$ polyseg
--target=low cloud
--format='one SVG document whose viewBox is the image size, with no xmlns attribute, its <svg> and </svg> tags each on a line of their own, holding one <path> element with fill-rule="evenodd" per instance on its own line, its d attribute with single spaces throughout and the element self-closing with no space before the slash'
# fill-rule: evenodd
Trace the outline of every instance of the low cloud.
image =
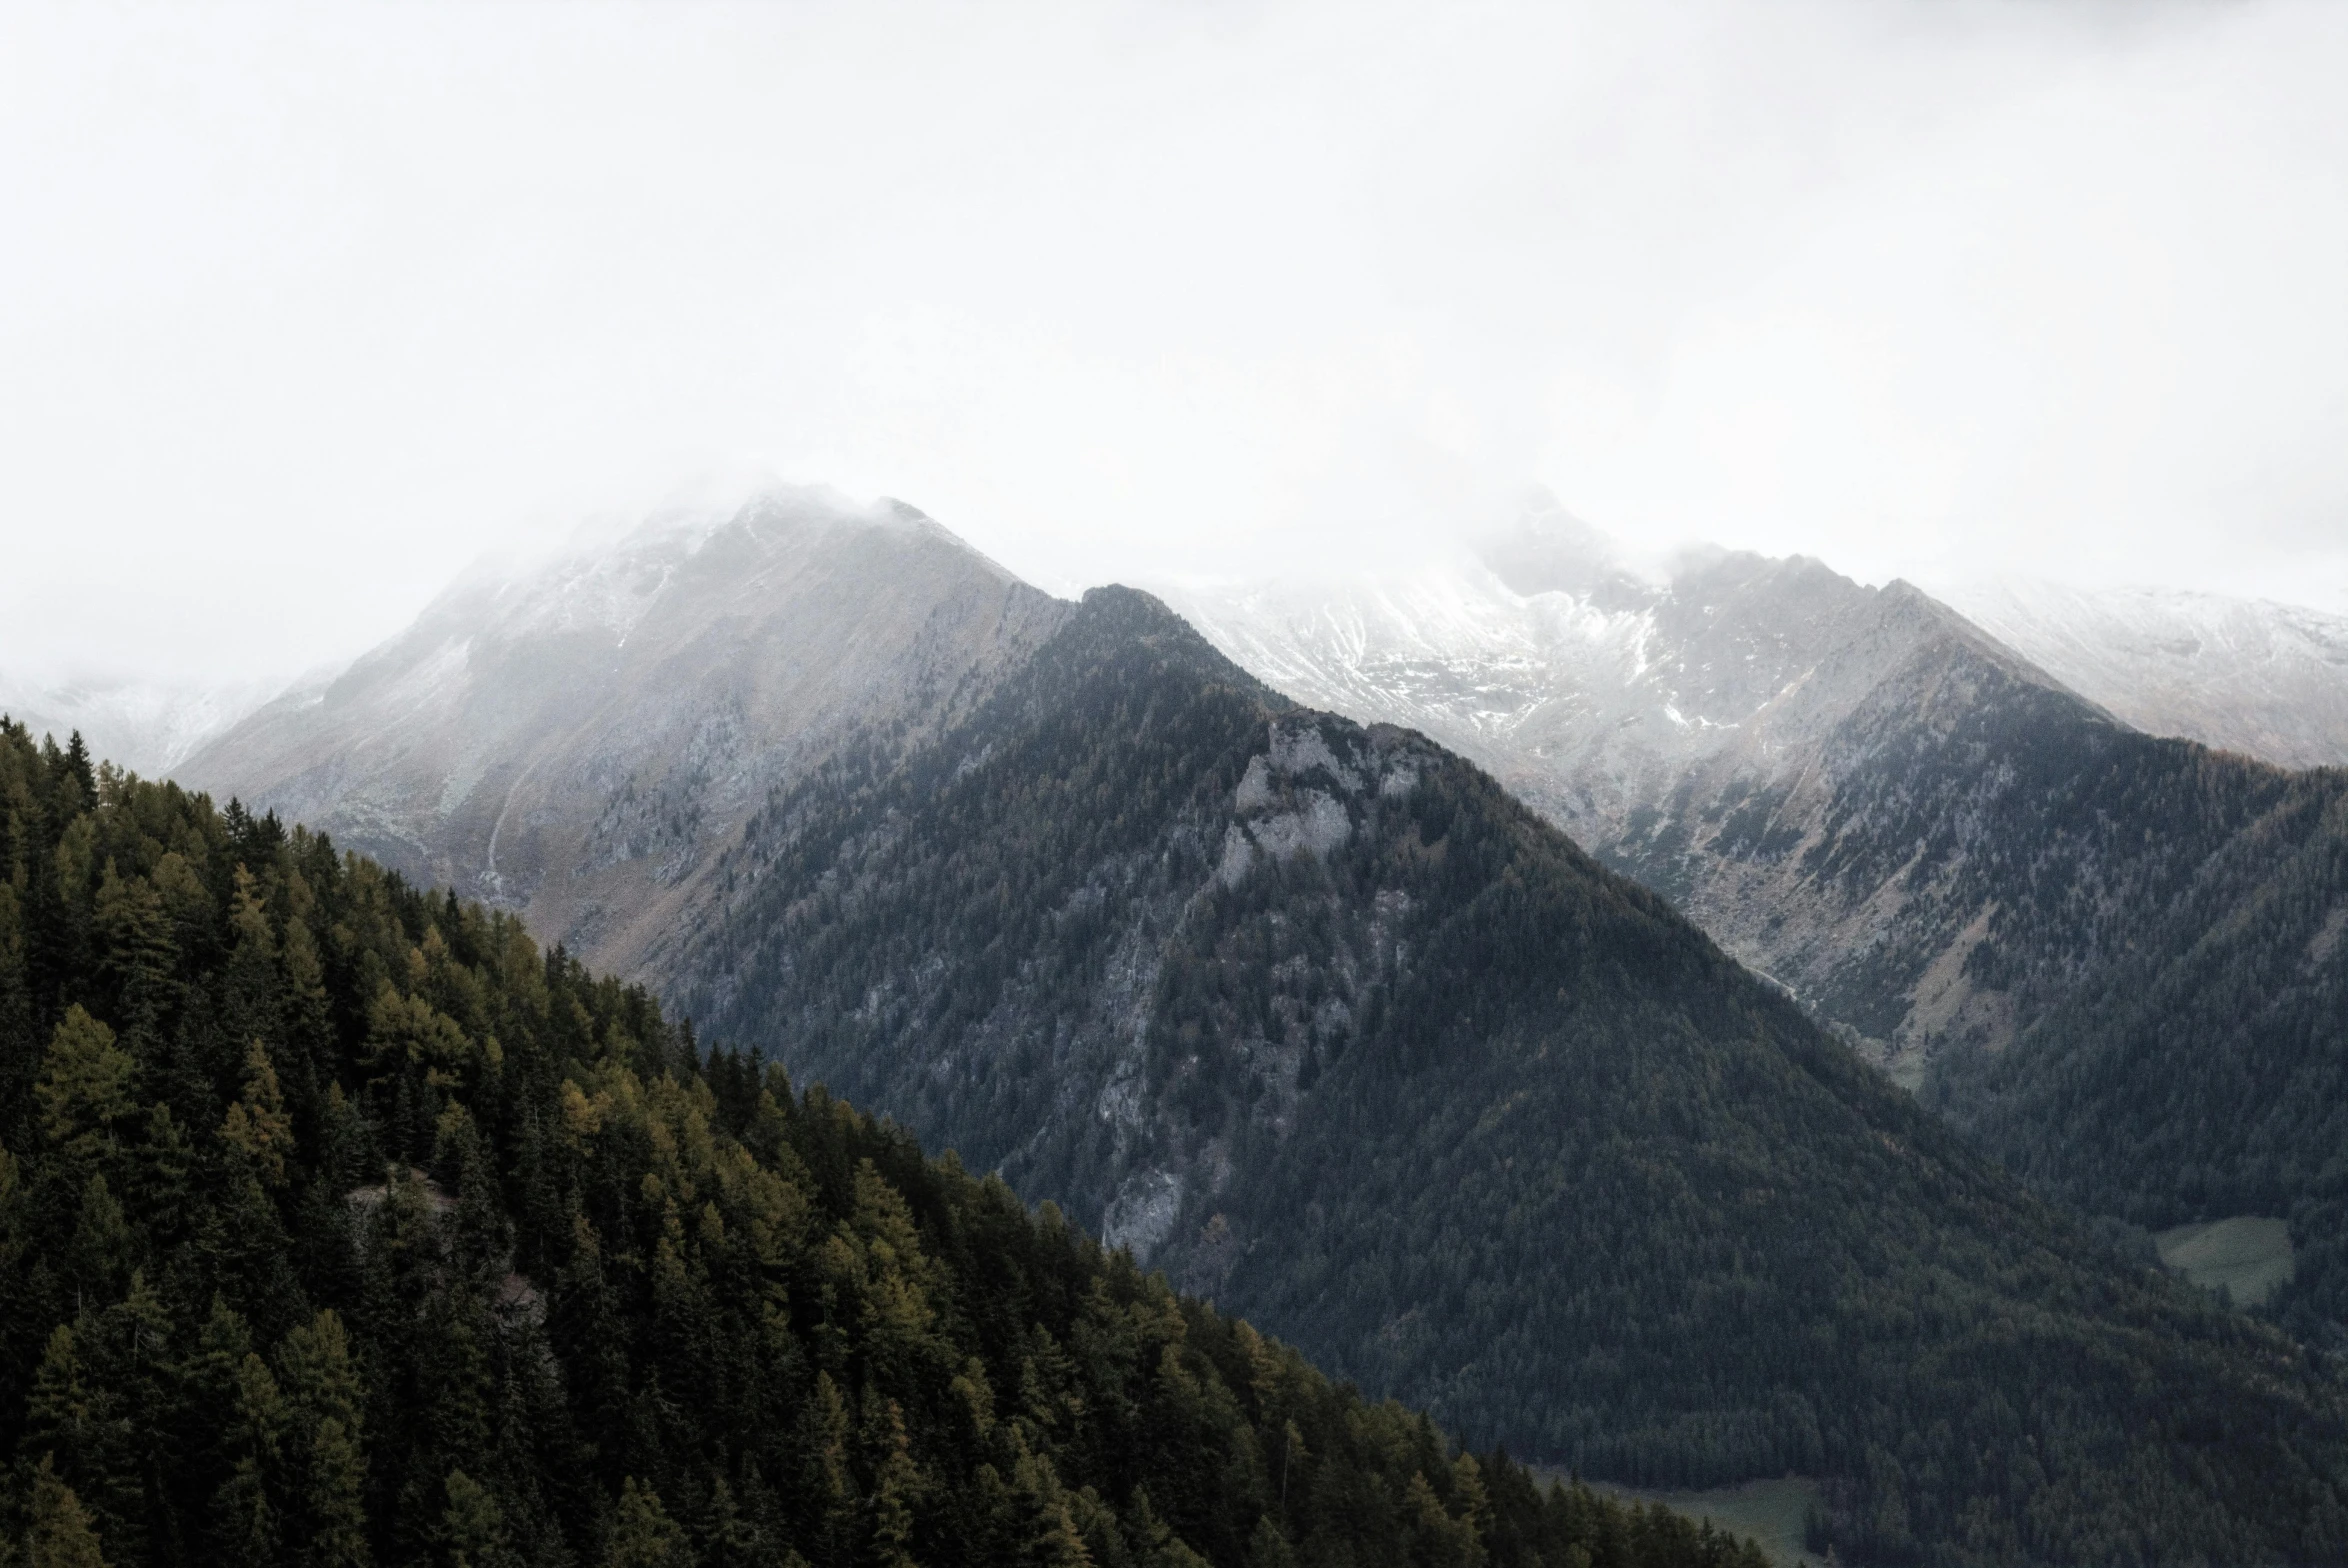
<svg viewBox="0 0 2348 1568">
<path fill-rule="evenodd" d="M 721 464 L 906 498 L 1047 585 L 1348 556 L 1389 560 L 1485 525 L 1529 485 L 1647 548 L 1694 537 L 1819 555 L 1865 577 L 1983 568 L 2212 586 L 2348 607 L 2348 97 L 2348 13 L 2330 6 L 1810 4 L 1776 6 L 1177 5 L 15 9 L 0 21 L 0 194 L 24 243 L 0 251 L 0 461 L 13 570 L 0 594 L 0 666 L 73 661 L 232 673 L 303 666 L 384 635 L 493 538 L 536 536 Z"/>
</svg>

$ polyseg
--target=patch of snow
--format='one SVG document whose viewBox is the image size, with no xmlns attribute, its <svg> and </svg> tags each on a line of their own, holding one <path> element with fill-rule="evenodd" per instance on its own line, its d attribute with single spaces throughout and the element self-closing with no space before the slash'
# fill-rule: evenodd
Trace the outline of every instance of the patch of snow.
<svg viewBox="0 0 2348 1568">
<path fill-rule="evenodd" d="M 2291 767 L 2348 765 L 2348 618 L 2297 605 L 2181 590 L 2141 588 L 2085 589 L 2035 579 L 2005 577 L 1934 585 L 1933 592 L 1999 640 L 2121 719 L 2149 733 L 2182 736 Z"/>
</svg>

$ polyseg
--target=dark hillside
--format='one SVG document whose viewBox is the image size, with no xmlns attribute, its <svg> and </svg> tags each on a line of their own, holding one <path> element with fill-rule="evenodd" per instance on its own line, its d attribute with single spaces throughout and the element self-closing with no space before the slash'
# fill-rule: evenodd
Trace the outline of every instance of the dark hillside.
<svg viewBox="0 0 2348 1568">
<path fill-rule="evenodd" d="M 115 773 L 0 724 L 0 1561 L 40 1568 L 208 1564 L 857 1568 L 957 1562 L 1112 1567 L 1759 1568 L 1758 1552 L 1658 1509 L 1626 1510 L 1577 1487 L 1541 1491 L 1505 1457 L 1459 1454 L 1426 1419 L 1333 1385 L 1293 1351 L 1173 1291 L 1067 1226 L 819 1091 L 794 1101 L 780 1072 L 697 1047 L 645 995 L 534 947 L 514 919 L 426 893 L 304 831 Z"/>
<path fill-rule="evenodd" d="M 2099 1250 L 1638 885 L 1604 870 L 1470 765 L 1417 736 L 1302 711 L 1243 675 L 1146 595 L 1103 589 L 966 723 L 903 760 L 852 753 L 772 801 L 725 869 L 723 918 L 679 933 L 666 958 L 676 993 L 729 1040 L 756 1044 L 1070 1212 L 1373 1389 L 1424 1403 L 1475 1439 L 1624 1481 L 1680 1486 L 1793 1471 L 1832 1477 L 1830 1535 L 1844 1556 L 1886 1562 L 2326 1561 L 2348 1551 L 2341 1389 L 2289 1342 Z"/>
<path fill-rule="evenodd" d="M 1791 986 L 1816 1017 L 2055 1197 L 2153 1229 L 2252 1214 L 2289 1219 L 2298 1276 L 2274 1308 L 2298 1333 L 2348 1351 L 2348 1093 L 2348 770 L 2297 772 L 2133 729 L 2047 672 L 2078 670 L 2148 727 L 2161 713 L 2205 715 L 2204 732 L 2284 738 L 2348 699 L 2341 652 L 2296 611 L 2058 595 L 1994 624 L 2036 628 L 2023 645 L 2065 655 L 2045 669 L 1910 584 L 1868 588 L 1805 559 L 1691 551 L 1662 584 L 1626 575 L 1591 531 L 1554 512 L 1533 514 L 1485 559 L 1498 576 L 1431 568 L 1422 581 L 1324 579 L 1186 591 L 1181 601 L 1216 644 L 1287 692 L 1360 719 L 1406 722 L 1474 758 L 1606 864 L 1662 892 L 1731 954 Z"/>
<path fill-rule="evenodd" d="M 2348 1351 L 2348 999 L 2348 769 L 2292 774 L 2181 742 L 2131 738 L 2097 784 L 2096 837 L 2114 837 L 2113 824 L 2142 825 L 2146 859 L 2174 868 L 2142 897 L 2103 897 L 2085 911 L 2110 928 L 2111 961 L 2083 973 L 2005 1053 L 1952 1052 L 1926 1087 L 1928 1096 L 2025 1176 L 2075 1205 L 2157 1227 L 2236 1214 L 2285 1216 L 2297 1245 L 2297 1276 L 2274 1307 L 2300 1333 Z M 2002 943 L 1975 955 L 1985 972 L 2009 963 Z M 2035 867 L 2033 881 L 2061 885 Z"/>
</svg>

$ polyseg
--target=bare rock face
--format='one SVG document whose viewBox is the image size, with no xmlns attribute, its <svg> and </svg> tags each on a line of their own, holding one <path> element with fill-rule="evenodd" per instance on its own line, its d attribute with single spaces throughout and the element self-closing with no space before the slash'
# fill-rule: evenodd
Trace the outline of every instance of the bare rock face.
<svg viewBox="0 0 2348 1568">
<path fill-rule="evenodd" d="M 2148 589 L 2085 590 L 2029 580 L 2002 579 L 1947 585 L 1938 592 L 1982 628 L 2147 734 L 2183 737 L 2294 769 L 2348 765 L 2348 618 L 2303 607 L 2187 591 Z"/>
<path fill-rule="evenodd" d="M 542 940 L 563 942 L 598 966 L 640 975 L 659 937 L 705 889 L 707 873 L 750 811 L 853 734 L 909 742 L 962 714 L 1064 617 L 1066 605 L 1018 581 L 908 506 L 855 507 L 823 492 L 776 491 L 728 517 L 657 517 L 613 547 L 570 555 L 524 576 L 461 580 L 400 634 L 324 686 L 290 693 L 219 736 L 174 772 L 182 781 L 312 825 L 412 876 L 521 912 Z"/>
</svg>

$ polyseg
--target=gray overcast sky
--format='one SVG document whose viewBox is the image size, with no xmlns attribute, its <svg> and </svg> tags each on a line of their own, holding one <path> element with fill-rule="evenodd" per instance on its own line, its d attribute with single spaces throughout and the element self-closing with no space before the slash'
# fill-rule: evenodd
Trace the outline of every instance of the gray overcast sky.
<svg viewBox="0 0 2348 1568">
<path fill-rule="evenodd" d="M 685 477 L 749 468 L 909 499 L 1040 584 L 1392 557 L 1494 518 L 1535 483 L 1598 525 L 1652 544 L 1691 536 L 1816 555 L 1868 579 L 1982 568 L 2232 589 L 2348 610 L 2348 11 L 2343 4 L 1338 4 L 6 6 L 0 42 L 0 670 L 114 669 L 211 677 L 300 668 L 387 635 L 482 548 L 654 498 Z"/>
</svg>

